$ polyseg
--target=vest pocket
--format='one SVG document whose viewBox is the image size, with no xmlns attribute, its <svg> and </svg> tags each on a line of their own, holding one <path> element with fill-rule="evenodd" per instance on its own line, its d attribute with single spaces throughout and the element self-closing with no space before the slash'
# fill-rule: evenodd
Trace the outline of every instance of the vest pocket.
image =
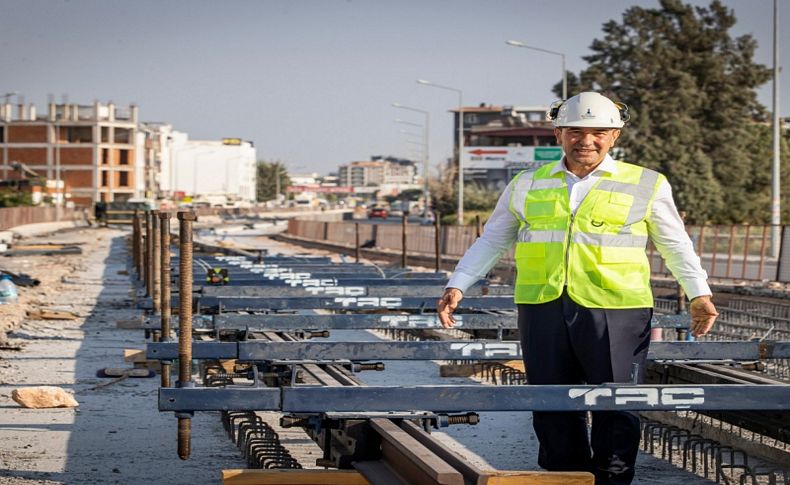
<svg viewBox="0 0 790 485">
<path fill-rule="evenodd" d="M 557 199 L 541 200 L 531 200 L 528 198 L 526 202 L 526 211 L 525 213 L 527 222 L 531 222 L 545 221 L 546 219 L 555 218 L 558 213 L 558 208 L 559 202 Z"/>
<path fill-rule="evenodd" d="M 634 202 L 634 198 L 632 195 L 618 192 L 609 192 L 608 196 L 604 195 L 599 197 L 591 213 L 592 222 L 604 222 L 610 225 L 622 226 L 626 223 L 629 212 Z"/>
<path fill-rule="evenodd" d="M 545 243 L 522 242 L 516 244 L 514 257 L 517 271 L 516 278 L 516 285 L 521 284 L 531 285 L 547 283 L 546 257 L 545 250 Z"/>
<path fill-rule="evenodd" d="M 600 248 L 600 255 L 598 263 L 598 272 L 600 276 L 600 284 L 603 289 L 612 290 L 645 289 L 649 284 L 649 276 L 645 274 L 647 265 L 644 248 L 622 247 L 613 247 L 605 246 Z"/>
</svg>

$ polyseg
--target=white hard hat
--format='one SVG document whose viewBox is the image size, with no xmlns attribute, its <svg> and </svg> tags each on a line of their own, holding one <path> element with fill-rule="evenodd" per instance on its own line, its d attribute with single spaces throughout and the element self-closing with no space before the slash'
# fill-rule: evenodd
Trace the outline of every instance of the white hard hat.
<svg viewBox="0 0 790 485">
<path fill-rule="evenodd" d="M 553 103 L 548 114 L 555 127 L 618 128 L 622 128 L 629 119 L 628 108 L 624 103 L 616 103 L 604 96 L 596 92 L 583 92 L 565 101 L 560 101 Z"/>
</svg>

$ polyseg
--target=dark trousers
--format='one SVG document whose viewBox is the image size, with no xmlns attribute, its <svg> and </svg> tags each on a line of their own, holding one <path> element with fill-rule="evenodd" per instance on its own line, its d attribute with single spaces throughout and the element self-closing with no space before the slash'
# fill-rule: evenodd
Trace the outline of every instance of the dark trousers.
<svg viewBox="0 0 790 485">
<path fill-rule="evenodd" d="M 529 384 L 598 384 L 610 382 L 633 382 L 632 372 L 638 363 L 637 381 L 641 383 L 650 339 L 651 308 L 629 309 L 590 309 L 580 306 L 564 293 L 561 298 L 544 304 L 518 305 L 518 322 Z M 634 476 L 634 467 L 639 446 L 640 428 L 638 415 L 628 412 L 592 412 L 592 430 L 588 440 L 586 412 L 533 412 L 533 425 L 540 444 L 538 465 L 550 471 L 590 471 L 596 475 L 596 484 L 629 484 Z"/>
</svg>

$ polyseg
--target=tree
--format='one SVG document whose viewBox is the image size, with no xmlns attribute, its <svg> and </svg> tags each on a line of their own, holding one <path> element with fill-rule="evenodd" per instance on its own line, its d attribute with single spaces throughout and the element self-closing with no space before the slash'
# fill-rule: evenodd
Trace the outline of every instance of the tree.
<svg viewBox="0 0 790 485">
<path fill-rule="evenodd" d="M 679 0 L 660 0 L 660 9 L 631 7 L 623 14 L 621 23 L 610 21 L 603 25 L 603 38 L 594 40 L 591 46 L 592 54 L 583 58 L 590 64 L 573 82 L 577 90 L 595 90 L 629 105 L 632 120 L 618 142 L 626 155 L 624 159 L 661 171 L 670 179 L 679 208 L 686 211 L 688 222 L 743 222 L 768 209 L 754 197 L 766 189 L 764 175 L 755 170 L 762 161 L 756 148 L 761 139 L 755 125 L 765 119 L 764 108 L 757 102 L 755 89 L 770 79 L 768 69 L 754 62 L 755 40 L 749 35 L 732 38 L 729 31 L 736 21 L 732 11 L 716 0 L 707 7 L 692 7 Z"/>
<path fill-rule="evenodd" d="M 278 160 L 270 162 L 259 160 L 256 167 L 256 201 L 266 201 L 276 199 L 277 193 L 279 183 L 279 193 L 284 194 L 291 181 L 290 180 L 287 169 L 283 163 Z"/>
<path fill-rule="evenodd" d="M 31 206 L 33 205 L 32 194 L 29 192 L 13 188 L 4 188 L 0 190 L 0 207 L 8 207 Z"/>
</svg>

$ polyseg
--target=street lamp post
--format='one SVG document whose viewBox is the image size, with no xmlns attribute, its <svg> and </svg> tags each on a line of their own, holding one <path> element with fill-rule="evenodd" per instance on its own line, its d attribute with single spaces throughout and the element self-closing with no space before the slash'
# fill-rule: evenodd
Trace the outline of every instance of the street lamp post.
<svg viewBox="0 0 790 485">
<path fill-rule="evenodd" d="M 565 54 L 563 53 L 527 45 L 522 42 L 514 40 L 507 40 L 506 44 L 511 46 L 529 49 L 551 54 L 560 56 L 562 61 L 562 99 L 565 100 L 567 99 L 567 84 L 566 61 Z"/>
<path fill-rule="evenodd" d="M 438 84 L 422 79 L 418 79 L 417 83 L 423 85 L 456 92 L 458 95 L 458 181 L 458 198 L 457 223 L 463 225 L 464 221 L 463 217 L 464 213 L 463 203 L 464 199 L 463 156 L 464 139 L 463 118 L 463 93 L 461 89 Z"/>
<path fill-rule="evenodd" d="M 774 0 L 773 5 L 773 68 L 772 97 L 772 150 L 773 154 L 772 165 L 772 191 L 771 214 L 772 234 L 771 253 L 773 257 L 779 258 L 781 231 L 781 208 L 780 203 L 781 197 L 780 174 L 781 163 L 780 150 L 780 138 L 781 132 L 779 110 L 779 77 L 780 73 L 779 58 L 779 48 L 778 39 L 779 33 L 778 10 L 778 0 Z"/>
<path fill-rule="evenodd" d="M 423 187 L 425 202 L 425 206 L 423 210 L 423 215 L 426 215 L 430 207 L 429 170 L 430 159 L 429 146 L 430 115 L 429 111 L 422 109 L 393 102 L 392 107 L 419 113 L 425 116 L 424 135 L 423 171 Z M 396 120 L 397 122 L 416 125 L 402 120 Z"/>
</svg>

